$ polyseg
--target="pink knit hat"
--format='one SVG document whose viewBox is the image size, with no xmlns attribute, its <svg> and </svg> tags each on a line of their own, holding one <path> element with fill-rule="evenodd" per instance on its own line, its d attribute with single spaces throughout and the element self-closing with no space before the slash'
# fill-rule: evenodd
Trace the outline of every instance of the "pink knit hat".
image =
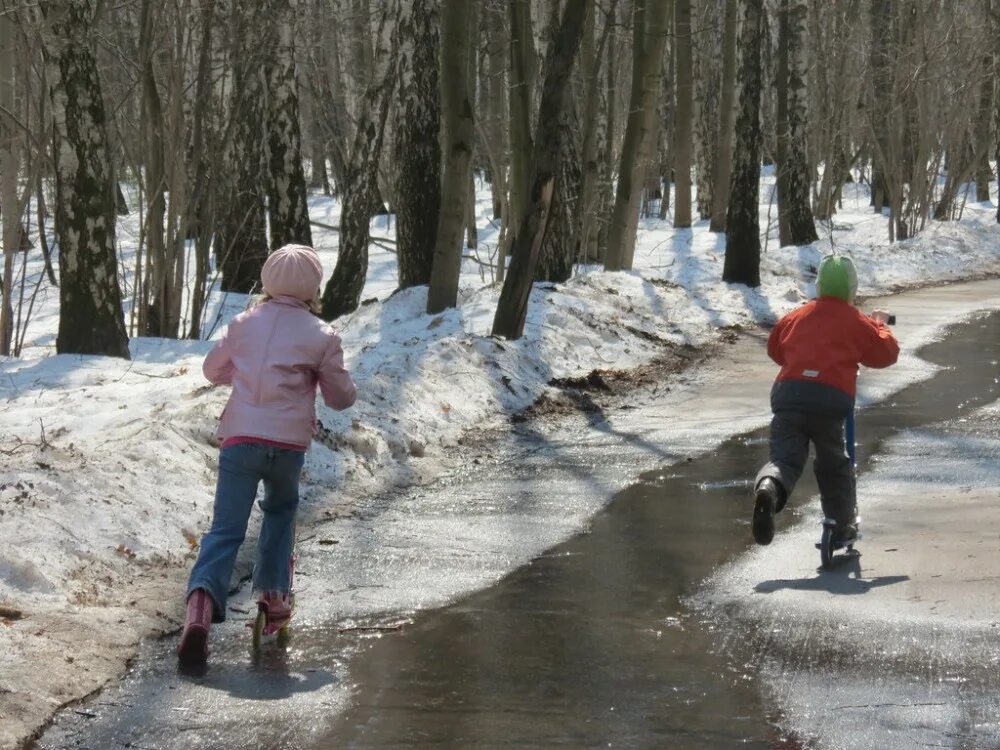
<svg viewBox="0 0 1000 750">
<path fill-rule="evenodd" d="M 272 297 L 291 296 L 306 302 L 313 300 L 317 294 L 322 277 L 322 267 L 317 253 L 313 248 L 302 245 L 289 244 L 277 249 L 269 255 L 262 269 L 261 278 L 264 291 Z"/>
</svg>

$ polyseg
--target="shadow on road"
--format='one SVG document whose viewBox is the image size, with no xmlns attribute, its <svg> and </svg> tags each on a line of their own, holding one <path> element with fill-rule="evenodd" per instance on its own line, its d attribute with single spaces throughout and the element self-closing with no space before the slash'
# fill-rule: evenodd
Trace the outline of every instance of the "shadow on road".
<svg viewBox="0 0 1000 750">
<path fill-rule="evenodd" d="M 286 651 L 282 650 L 261 654 L 251 669 L 241 668 L 229 668 L 228 664 L 213 665 L 211 669 L 197 670 L 178 668 L 178 675 L 186 680 L 206 689 L 223 691 L 235 698 L 247 700 L 280 700 L 298 693 L 306 693 L 318 691 L 336 681 L 334 673 L 321 669 L 310 669 L 304 672 L 294 672 L 289 669 Z"/>
<path fill-rule="evenodd" d="M 886 586 L 910 580 L 908 575 L 883 576 L 867 579 L 863 578 L 859 553 L 834 557 L 834 565 L 830 570 L 819 569 L 817 577 L 800 579 L 778 579 L 763 581 L 757 584 L 754 589 L 757 593 L 769 594 L 782 590 L 821 591 L 841 595 L 854 595 L 863 594 L 874 588 Z"/>
</svg>

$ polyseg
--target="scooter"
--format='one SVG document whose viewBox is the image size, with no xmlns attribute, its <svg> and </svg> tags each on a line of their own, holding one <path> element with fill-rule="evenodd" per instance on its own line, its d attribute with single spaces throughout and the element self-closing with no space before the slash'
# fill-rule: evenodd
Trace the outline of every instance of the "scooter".
<svg viewBox="0 0 1000 750">
<path fill-rule="evenodd" d="M 837 520 L 825 516 L 821 521 L 822 529 L 821 538 L 815 545 L 820 551 L 822 569 L 830 569 L 834 564 L 834 553 L 845 548 L 849 556 L 853 552 L 854 544 L 862 538 L 860 530 L 861 517 L 855 514 L 854 525 L 859 529 L 855 538 L 846 544 L 834 540 L 834 532 L 837 526 Z M 853 471 L 856 477 L 855 415 L 853 411 L 848 415 L 845 424 L 845 439 L 848 456 L 850 457 Z"/>
<path fill-rule="evenodd" d="M 846 544 L 835 541 L 833 535 L 837 525 L 837 520 L 825 516 L 821 521 L 822 527 L 821 539 L 814 545 L 820 550 L 821 564 L 824 569 L 830 569 L 834 564 L 834 553 L 841 550 L 846 550 L 849 555 L 853 553 L 854 544 L 862 538 L 860 530 L 861 517 L 855 514 L 854 525 L 859 529 L 855 538 Z M 845 422 L 845 440 L 847 452 L 850 459 L 856 482 L 856 439 L 855 414 L 852 409 Z M 896 325 L 896 315 L 890 315 L 887 324 Z"/>
</svg>

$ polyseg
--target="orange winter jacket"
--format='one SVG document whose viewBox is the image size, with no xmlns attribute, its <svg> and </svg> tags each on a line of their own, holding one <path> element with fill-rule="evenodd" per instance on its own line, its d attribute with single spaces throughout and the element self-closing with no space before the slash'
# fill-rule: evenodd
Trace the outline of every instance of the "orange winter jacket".
<svg viewBox="0 0 1000 750">
<path fill-rule="evenodd" d="M 768 354 L 781 368 L 777 378 L 778 383 L 789 381 L 805 381 L 833 387 L 854 397 L 859 364 L 875 368 L 889 367 L 898 360 L 899 346 L 891 330 L 886 326 L 865 315 L 852 305 L 835 297 L 822 297 L 808 303 L 784 316 L 773 329 L 768 340 Z"/>
</svg>

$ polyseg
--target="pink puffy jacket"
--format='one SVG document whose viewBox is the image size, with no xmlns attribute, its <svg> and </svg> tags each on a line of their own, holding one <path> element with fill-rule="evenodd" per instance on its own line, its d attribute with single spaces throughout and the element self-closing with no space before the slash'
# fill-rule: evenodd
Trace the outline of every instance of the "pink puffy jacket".
<svg viewBox="0 0 1000 750">
<path fill-rule="evenodd" d="M 232 384 L 232 391 L 220 421 L 218 436 L 221 440 L 231 437 L 256 437 L 286 443 L 307 446 L 311 443 L 315 422 L 315 400 L 317 384 L 328 407 L 339 410 L 349 408 L 356 400 L 356 387 L 345 367 L 341 340 L 332 329 L 310 313 L 305 303 L 291 296 L 279 296 L 235 317 L 223 337 L 206 357 L 203 366 L 204 376 L 215 385 Z"/>
</svg>

